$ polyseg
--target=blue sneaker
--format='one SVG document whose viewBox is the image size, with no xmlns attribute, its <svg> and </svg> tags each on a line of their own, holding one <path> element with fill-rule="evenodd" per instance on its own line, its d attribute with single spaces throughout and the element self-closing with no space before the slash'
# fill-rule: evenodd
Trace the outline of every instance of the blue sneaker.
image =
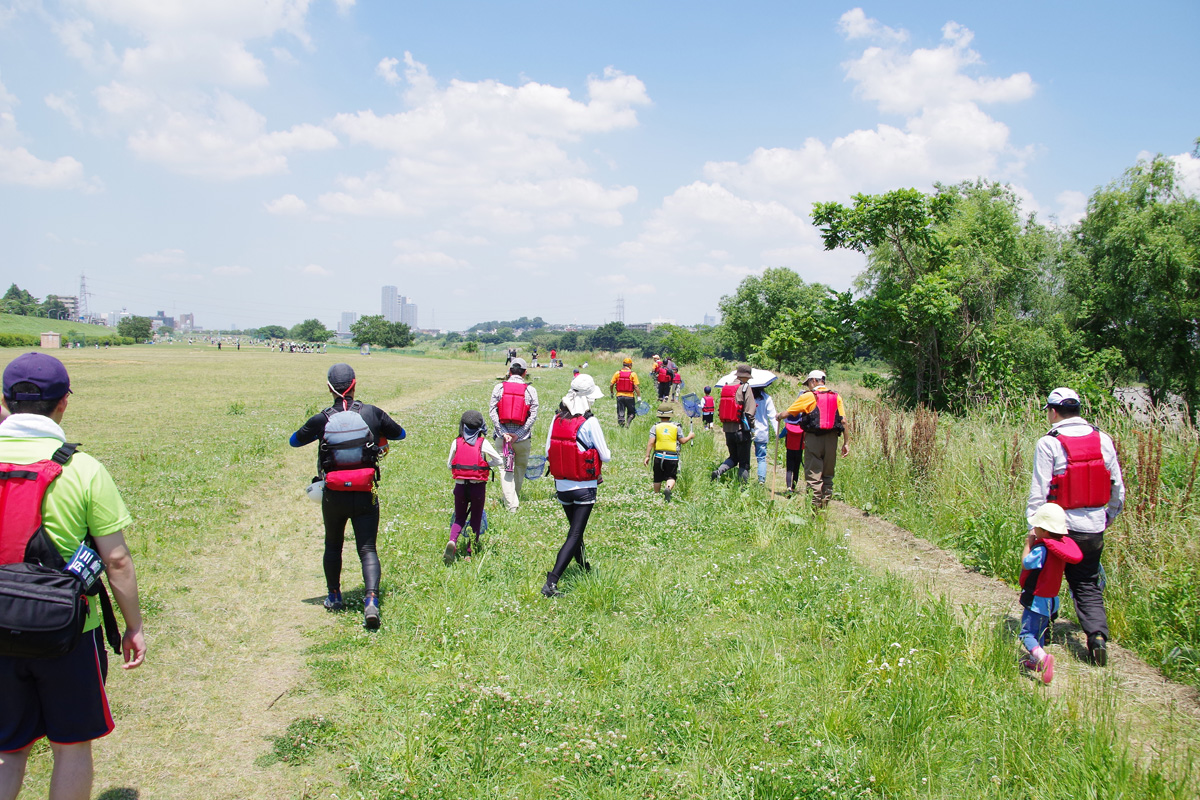
<svg viewBox="0 0 1200 800">
<path fill-rule="evenodd" d="M 329 611 L 340 611 L 344 609 L 344 605 L 341 593 L 340 591 L 336 592 L 330 592 L 324 602 L 324 608 Z"/>
</svg>

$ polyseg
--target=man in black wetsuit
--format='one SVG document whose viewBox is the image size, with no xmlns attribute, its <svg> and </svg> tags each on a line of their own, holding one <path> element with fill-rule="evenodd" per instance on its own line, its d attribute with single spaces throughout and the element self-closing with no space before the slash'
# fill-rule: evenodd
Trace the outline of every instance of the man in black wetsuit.
<svg viewBox="0 0 1200 800">
<path fill-rule="evenodd" d="M 374 469 L 377 480 L 377 459 L 387 452 L 387 441 L 404 439 L 406 431 L 387 414 L 377 407 L 354 400 L 356 381 L 354 370 L 346 363 L 332 365 L 328 373 L 327 385 L 334 399 L 331 407 L 313 416 L 289 438 L 291 446 L 300 447 L 315 441 L 322 442 L 318 454 L 318 473 L 323 480 L 332 469 L 339 470 L 339 474 Z M 364 580 L 364 625 L 371 630 L 380 626 L 380 615 L 378 595 L 381 572 L 376 546 L 379 521 L 379 504 L 372 479 L 369 475 L 365 487 L 344 491 L 331 491 L 328 480 L 322 494 L 322 512 L 325 529 L 325 548 L 323 562 L 328 592 L 324 608 L 335 612 L 344 608 L 340 587 L 343 542 L 347 520 L 352 524 Z M 327 435 L 326 427 L 331 417 L 346 410 L 360 417 L 370 435 L 330 448 L 333 434 Z M 337 465 L 333 464 L 332 451 L 340 448 Z"/>
</svg>

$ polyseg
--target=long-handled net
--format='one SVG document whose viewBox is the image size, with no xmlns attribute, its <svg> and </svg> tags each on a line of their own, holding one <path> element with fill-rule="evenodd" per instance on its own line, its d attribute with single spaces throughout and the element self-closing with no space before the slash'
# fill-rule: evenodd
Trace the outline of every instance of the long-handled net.
<svg viewBox="0 0 1200 800">
<path fill-rule="evenodd" d="M 536 480 L 542 477 L 547 459 L 544 455 L 531 455 L 528 460 L 525 472 L 525 480 Z"/>
<path fill-rule="evenodd" d="M 689 417 L 696 418 L 701 417 L 701 406 L 698 396 L 693 392 L 682 396 L 680 399 L 685 412 Z"/>
</svg>

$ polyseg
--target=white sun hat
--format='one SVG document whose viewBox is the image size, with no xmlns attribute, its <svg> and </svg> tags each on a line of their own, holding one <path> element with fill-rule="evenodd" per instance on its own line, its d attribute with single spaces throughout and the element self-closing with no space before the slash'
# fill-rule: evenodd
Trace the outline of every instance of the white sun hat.
<svg viewBox="0 0 1200 800">
<path fill-rule="evenodd" d="M 573 378 L 568 393 L 562 398 L 562 402 L 571 414 L 578 415 L 590 410 L 593 401 L 603 396 L 603 392 L 596 385 L 591 375 L 581 373 Z"/>
</svg>

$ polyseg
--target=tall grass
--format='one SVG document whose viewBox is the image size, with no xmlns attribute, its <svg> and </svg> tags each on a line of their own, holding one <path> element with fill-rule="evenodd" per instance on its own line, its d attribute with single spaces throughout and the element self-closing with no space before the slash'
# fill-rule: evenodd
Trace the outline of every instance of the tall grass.
<svg viewBox="0 0 1200 800">
<path fill-rule="evenodd" d="M 1035 443 L 1049 429 L 1037 400 L 1016 407 L 979 409 L 964 416 L 936 416 L 925 410 L 901 411 L 879 402 L 858 400 L 848 409 L 853 457 L 840 462 L 837 488 L 848 502 L 861 507 L 867 504 L 923 537 L 957 551 L 964 563 L 1015 585 L 1026 527 L 1024 511 Z M 1139 421 L 1116 409 L 1090 420 L 1114 436 L 1127 489 L 1124 511 L 1105 536 L 1106 601 L 1113 635 L 1176 679 L 1200 684 L 1200 515 L 1194 487 L 1200 448 L 1196 429 L 1183 422 Z"/>
</svg>

